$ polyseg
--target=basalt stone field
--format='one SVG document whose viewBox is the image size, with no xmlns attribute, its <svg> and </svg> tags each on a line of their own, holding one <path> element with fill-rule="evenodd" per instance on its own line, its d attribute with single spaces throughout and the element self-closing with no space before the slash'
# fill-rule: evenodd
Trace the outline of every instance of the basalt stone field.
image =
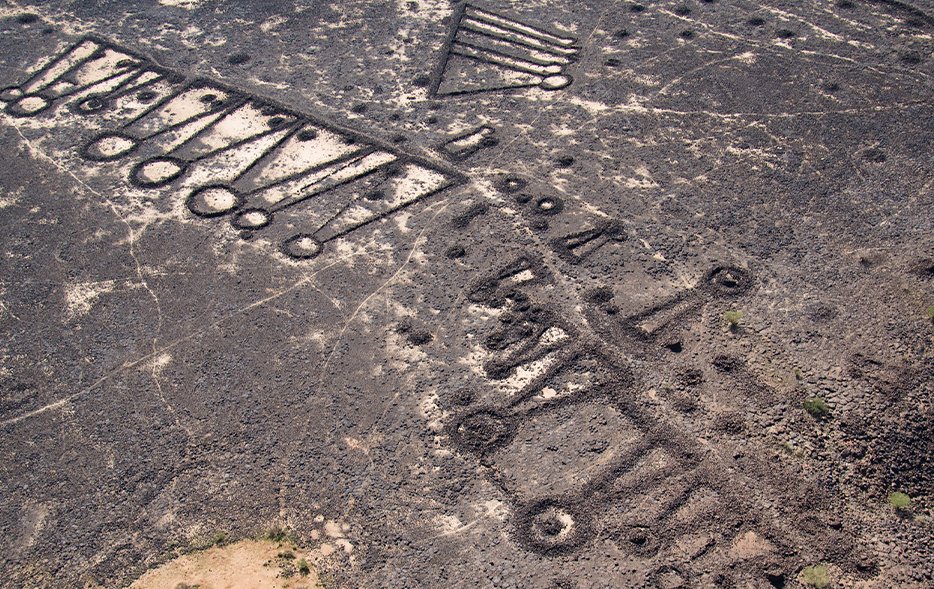
<svg viewBox="0 0 934 589">
<path fill-rule="evenodd" d="M 934 6 L 930 0 L 384 0 L 0 0 L 0 588 L 308 589 L 931 588 L 934 584 Z"/>
</svg>

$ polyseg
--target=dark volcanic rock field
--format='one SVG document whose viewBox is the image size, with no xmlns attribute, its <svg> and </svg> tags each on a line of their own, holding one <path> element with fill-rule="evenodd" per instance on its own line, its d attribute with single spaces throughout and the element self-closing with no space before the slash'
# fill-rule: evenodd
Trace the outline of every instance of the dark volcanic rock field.
<svg viewBox="0 0 934 589">
<path fill-rule="evenodd" d="M 934 6 L 926 0 L 697 1 L 408 1 L 8 0 L 0 4 L 0 444 L 0 588 L 126 588 L 147 571 L 190 551 L 280 530 L 321 557 L 315 563 L 325 588 L 922 588 L 934 586 Z"/>
</svg>

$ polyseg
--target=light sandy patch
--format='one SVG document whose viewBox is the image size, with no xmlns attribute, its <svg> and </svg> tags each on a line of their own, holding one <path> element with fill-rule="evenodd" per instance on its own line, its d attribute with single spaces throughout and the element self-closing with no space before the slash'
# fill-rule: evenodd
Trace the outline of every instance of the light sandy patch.
<svg viewBox="0 0 934 589">
<path fill-rule="evenodd" d="M 17 203 L 22 198 L 24 191 L 23 189 L 16 189 L 18 190 L 6 192 L 5 190 L 3 194 L 0 194 L 0 209 L 6 208 L 11 206 Z"/>
<path fill-rule="evenodd" d="M 768 554 L 774 551 L 774 545 L 751 530 L 735 539 L 730 549 L 730 554 L 733 559 L 747 559 Z"/>
<path fill-rule="evenodd" d="M 464 524 L 457 516 L 451 515 L 439 515 L 434 518 L 434 525 L 438 528 L 440 536 L 446 536 L 454 534 L 464 528 Z"/>
<path fill-rule="evenodd" d="M 556 358 L 553 353 L 541 359 L 522 365 L 515 367 L 512 375 L 505 379 L 497 382 L 498 388 L 511 396 L 519 393 L 534 380 L 539 376 L 545 373 L 548 369 L 554 365 Z"/>
<path fill-rule="evenodd" d="M 272 33 L 279 27 L 289 21 L 287 18 L 281 15 L 277 15 L 267 19 L 260 25 L 260 29 L 265 33 Z"/>
<path fill-rule="evenodd" d="M 359 439 L 347 436 L 343 438 L 344 443 L 352 450 L 359 451 L 365 454 L 369 454 L 369 449 L 365 442 Z"/>
<path fill-rule="evenodd" d="M 45 503 L 30 503 L 25 506 L 22 521 L 24 532 L 23 539 L 19 546 L 22 549 L 28 549 L 36 542 L 44 526 L 46 520 L 51 512 L 50 505 Z"/>
<path fill-rule="evenodd" d="M 653 180 L 647 167 L 641 166 L 634 170 L 636 176 L 624 180 L 624 184 L 627 188 L 640 189 L 646 189 L 657 188 L 658 184 Z"/>
<path fill-rule="evenodd" d="M 106 281 L 79 283 L 66 287 L 65 296 L 66 313 L 70 319 L 87 314 L 91 309 L 95 301 L 103 294 L 109 293 L 114 291 L 115 281 L 111 280 Z"/>
<path fill-rule="evenodd" d="M 172 358 L 171 354 L 166 352 L 161 354 L 152 360 L 151 366 L 155 374 L 161 374 L 165 367 L 171 362 Z"/>
<path fill-rule="evenodd" d="M 567 103 L 581 108 L 593 116 L 597 116 L 611 109 L 610 107 L 603 103 L 596 101 L 588 100 L 577 97 L 572 97 L 567 100 Z"/>
<path fill-rule="evenodd" d="M 449 414 L 440 407 L 438 393 L 432 390 L 421 400 L 418 406 L 422 418 L 428 421 L 428 426 L 431 431 L 439 432 L 443 430 L 444 421 Z"/>
<path fill-rule="evenodd" d="M 129 589 L 176 589 L 180 586 L 197 587 L 201 589 L 278 589 L 321 588 L 316 572 L 309 564 L 308 574 L 302 574 L 298 569 L 303 560 L 307 563 L 312 561 L 313 553 L 300 551 L 287 545 L 270 541 L 245 540 L 231 545 L 213 548 L 180 557 L 146 573 L 131 585 Z"/>
<path fill-rule="evenodd" d="M 201 0 L 159 0 L 159 4 L 163 6 L 178 7 L 188 9 L 193 9 L 197 7 L 201 4 Z"/>
</svg>

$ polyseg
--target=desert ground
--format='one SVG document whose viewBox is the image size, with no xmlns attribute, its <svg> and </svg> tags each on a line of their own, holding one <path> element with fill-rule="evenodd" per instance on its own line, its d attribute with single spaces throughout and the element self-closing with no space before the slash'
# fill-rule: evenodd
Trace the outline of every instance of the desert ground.
<svg viewBox="0 0 934 589">
<path fill-rule="evenodd" d="M 347 1 L 287 0 L 0 0 L 0 388 L 0 588 L 23 589 L 422 589 L 931 588 L 934 582 L 934 5 L 930 0 L 475 0 Z"/>
</svg>

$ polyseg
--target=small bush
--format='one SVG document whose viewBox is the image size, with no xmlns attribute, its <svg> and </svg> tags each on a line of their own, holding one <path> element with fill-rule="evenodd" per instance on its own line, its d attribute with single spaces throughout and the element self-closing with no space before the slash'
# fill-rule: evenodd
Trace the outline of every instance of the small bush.
<svg viewBox="0 0 934 589">
<path fill-rule="evenodd" d="M 288 533 L 286 529 L 279 527 L 275 527 L 268 529 L 265 535 L 265 539 L 273 542 L 277 542 L 281 543 L 288 539 Z"/>
<path fill-rule="evenodd" d="M 828 568 L 823 565 L 812 565 L 803 569 L 801 577 L 803 582 L 808 585 L 817 589 L 825 589 L 830 586 L 830 574 Z"/>
<path fill-rule="evenodd" d="M 803 452 L 791 442 L 785 441 L 780 446 L 783 452 L 791 456 L 800 456 Z"/>
<path fill-rule="evenodd" d="M 284 552 L 280 552 L 277 556 L 282 559 L 287 560 L 291 560 L 295 559 L 295 554 L 291 551 L 285 551 Z"/>
<path fill-rule="evenodd" d="M 297 564 L 297 569 L 301 576 L 308 576 L 310 573 L 310 566 L 305 559 L 301 559 Z"/>
<path fill-rule="evenodd" d="M 931 305 L 926 308 L 926 317 L 930 320 L 934 321 L 934 305 Z"/>
<path fill-rule="evenodd" d="M 830 408 L 825 400 L 819 397 L 813 397 L 803 401 L 803 407 L 810 415 L 816 419 L 823 419 L 830 416 Z"/>
<path fill-rule="evenodd" d="M 910 505 L 911 501 L 910 497 L 906 494 L 902 492 L 892 492 L 888 497 L 888 501 L 890 505 L 899 510 L 907 509 Z"/>
<path fill-rule="evenodd" d="M 743 312 L 736 310 L 731 310 L 723 313 L 724 318 L 727 322 L 730 329 L 734 329 L 738 327 L 741 320 L 743 316 Z"/>
<path fill-rule="evenodd" d="M 210 534 L 197 537 L 190 542 L 190 547 L 195 550 L 205 550 L 217 546 L 223 546 L 227 544 L 230 539 L 227 533 L 222 531 L 218 531 Z"/>
</svg>

